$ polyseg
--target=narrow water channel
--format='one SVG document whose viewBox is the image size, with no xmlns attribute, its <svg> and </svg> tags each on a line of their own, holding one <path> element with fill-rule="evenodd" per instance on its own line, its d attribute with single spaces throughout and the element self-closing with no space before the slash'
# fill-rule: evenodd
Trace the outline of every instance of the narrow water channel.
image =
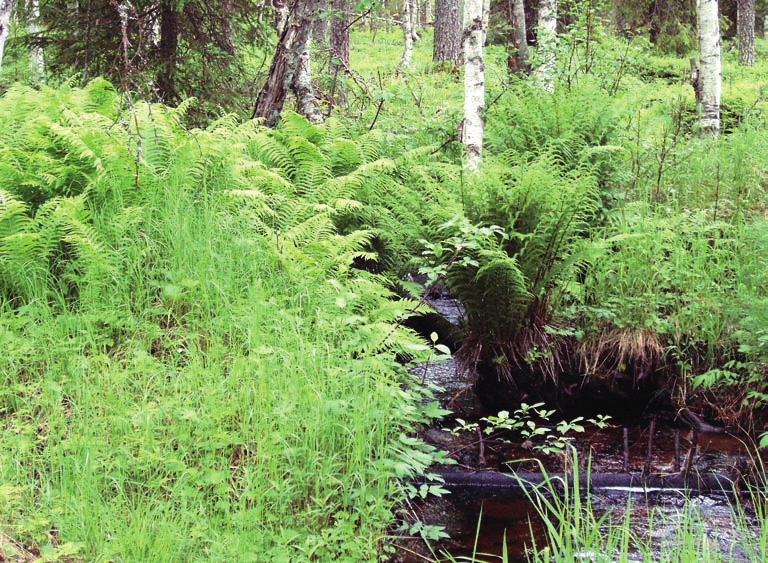
<svg viewBox="0 0 768 563">
<path fill-rule="evenodd" d="M 728 561 L 743 563 L 758 560 L 745 546 L 743 534 L 758 536 L 761 527 L 748 508 L 740 530 L 733 526 L 734 508 L 726 493 L 732 493 L 730 481 L 705 481 L 704 476 L 734 476 L 756 460 L 740 438 L 721 432 L 697 432 L 668 420 L 636 419 L 626 424 L 618 420 L 603 428 L 587 427 L 584 433 L 568 435 L 577 452 L 580 475 L 592 475 L 589 500 L 597 518 L 609 512 L 617 523 L 628 514 L 632 537 L 662 549 L 664 542 L 675 541 L 682 527 L 695 525 L 694 536 L 709 538 L 708 548 Z M 443 527 L 449 538 L 427 544 L 421 539 L 403 539 L 393 563 L 412 563 L 428 561 L 476 561 L 500 561 L 505 544 L 509 562 L 527 562 L 534 546 L 539 550 L 547 546 L 543 523 L 523 491 L 514 485 L 514 479 L 504 473 L 518 472 L 533 475 L 543 468 L 551 474 L 563 472 L 563 456 L 543 453 L 522 446 L 522 440 L 510 436 L 508 440 L 482 437 L 472 432 L 453 434 L 448 430 L 456 426 L 456 416 L 449 415 L 422 434 L 426 441 L 449 453 L 456 464 L 436 469 L 446 477 L 448 493 L 441 498 L 433 497 L 414 507 L 414 512 L 423 523 Z M 444 406 L 449 400 L 462 411 L 462 418 L 471 421 L 487 415 L 452 360 L 419 367 L 413 372 L 421 379 L 446 389 L 439 397 Z M 691 477 L 702 476 L 700 492 L 670 487 L 682 473 Z M 639 548 L 630 546 L 628 561 L 643 561 Z M 626 488 L 623 484 L 642 485 L 644 475 L 649 478 L 644 487 Z"/>
</svg>

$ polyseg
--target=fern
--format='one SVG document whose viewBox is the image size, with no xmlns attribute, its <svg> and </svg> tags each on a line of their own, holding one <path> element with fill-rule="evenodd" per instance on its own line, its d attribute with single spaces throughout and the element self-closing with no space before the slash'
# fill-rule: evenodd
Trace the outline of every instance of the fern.
<svg viewBox="0 0 768 563">
<path fill-rule="evenodd" d="M 554 323 L 556 308 L 564 289 L 571 283 L 577 266 L 590 258 L 582 239 L 588 234 L 600 206 L 600 195 L 596 180 L 588 167 L 572 169 L 563 165 L 563 145 L 552 145 L 551 150 L 530 161 L 508 151 L 496 161 L 487 163 L 484 171 L 466 189 L 466 214 L 471 223 L 451 221 L 443 228 L 442 240 L 460 241 L 452 243 L 463 257 L 448 264 L 447 282 L 465 307 L 467 319 L 467 337 L 458 357 L 471 364 L 480 363 L 510 378 L 516 370 L 529 371 L 529 348 L 550 350 L 537 364 L 539 371 L 554 376 L 558 362 L 557 345 L 544 327 Z"/>
</svg>

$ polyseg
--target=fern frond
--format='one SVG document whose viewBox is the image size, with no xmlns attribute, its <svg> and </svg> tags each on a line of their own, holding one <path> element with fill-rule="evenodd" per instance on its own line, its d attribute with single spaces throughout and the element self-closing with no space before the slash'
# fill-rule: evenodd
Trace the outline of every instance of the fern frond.
<svg viewBox="0 0 768 563">
<path fill-rule="evenodd" d="M 296 173 L 296 165 L 287 147 L 277 138 L 277 134 L 271 130 L 261 132 L 254 135 L 249 144 L 249 148 L 252 158 L 263 162 L 268 167 L 274 169 L 286 179 L 292 180 Z"/>
<path fill-rule="evenodd" d="M 281 114 L 279 123 L 276 128 L 288 138 L 302 137 L 311 144 L 319 144 L 323 142 L 324 132 L 322 126 L 315 125 L 311 123 L 304 117 L 294 112 L 286 111 Z"/>
</svg>

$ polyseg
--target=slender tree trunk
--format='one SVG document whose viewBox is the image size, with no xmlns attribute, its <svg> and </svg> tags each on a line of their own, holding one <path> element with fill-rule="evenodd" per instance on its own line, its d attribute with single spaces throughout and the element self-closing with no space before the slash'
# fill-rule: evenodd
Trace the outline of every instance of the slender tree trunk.
<svg viewBox="0 0 768 563">
<path fill-rule="evenodd" d="M 527 70 L 529 57 L 527 41 L 526 21 L 524 7 L 524 0 L 507 0 L 507 5 L 509 12 L 508 16 L 511 27 L 512 42 L 516 53 L 508 55 L 508 70 L 512 73 L 516 74 Z"/>
<path fill-rule="evenodd" d="M 235 10 L 235 0 L 222 0 L 222 8 L 223 16 L 222 21 L 224 28 L 221 33 L 224 37 L 224 42 L 223 46 L 226 52 L 230 55 L 235 55 L 235 46 L 233 28 L 233 24 L 232 26 Z"/>
<path fill-rule="evenodd" d="M 485 93 L 484 60 L 483 46 L 485 41 L 490 4 L 490 0 L 464 0 L 464 6 L 463 55 L 464 59 L 464 118 L 460 126 L 459 139 L 464 146 L 464 167 L 470 170 L 477 170 L 481 157 L 483 141 Z"/>
<path fill-rule="evenodd" d="M 286 0 L 272 0 L 271 4 L 274 12 L 274 25 L 277 35 L 281 36 L 285 28 L 289 14 L 288 5 Z"/>
<path fill-rule="evenodd" d="M 178 12 L 177 3 L 172 0 L 163 0 L 160 4 L 160 32 L 159 55 L 161 63 L 157 78 L 157 83 L 165 103 L 175 101 L 177 97 L 175 78 L 177 69 L 177 60 L 180 12 Z"/>
<path fill-rule="evenodd" d="M 330 55 L 339 59 L 341 68 L 344 69 L 349 67 L 349 42 L 350 38 L 349 27 L 349 0 L 332 0 L 333 18 L 331 28 Z"/>
<path fill-rule="evenodd" d="M 764 39 L 768 39 L 768 10 L 763 16 L 763 37 Z"/>
<path fill-rule="evenodd" d="M 44 63 L 42 47 L 34 44 L 30 50 L 29 57 L 30 78 L 31 82 L 35 83 L 41 81 L 44 75 Z M 40 31 L 39 18 L 40 17 L 38 0 L 31 0 L 30 5 L 30 18 L 27 27 L 28 33 L 33 37 L 39 35 Z"/>
<path fill-rule="evenodd" d="M 717 135 L 720 127 L 721 66 L 720 48 L 719 13 L 717 0 L 698 0 L 698 21 L 699 35 L 700 67 L 699 78 L 701 119 L 700 124 L 702 131 Z"/>
<path fill-rule="evenodd" d="M 410 11 L 411 32 L 413 40 L 416 41 L 420 40 L 417 30 L 421 20 L 419 0 L 411 0 Z"/>
<path fill-rule="evenodd" d="M 421 21 L 422 28 L 426 28 L 426 27 L 434 22 L 434 17 L 432 7 L 432 0 L 424 0 L 422 6 L 420 13 L 422 18 Z"/>
<path fill-rule="evenodd" d="M 310 42 L 310 33 L 306 33 L 306 42 L 299 58 L 297 71 L 291 86 L 297 100 L 297 111 L 308 119 L 311 123 L 322 123 L 323 119 L 315 99 L 311 81 L 310 54 L 309 50 Z"/>
<path fill-rule="evenodd" d="M 302 62 L 303 57 L 308 62 L 308 39 L 319 4 L 319 0 L 294 0 L 288 12 L 286 22 L 278 41 L 267 78 L 256 100 L 252 118 L 263 118 L 268 126 L 275 124 L 283 107 L 288 91 L 292 90 L 296 93 L 299 107 L 306 107 L 311 93 L 311 83 L 309 79 L 309 65 Z M 316 116 L 307 116 L 313 119 Z"/>
<path fill-rule="evenodd" d="M 84 88 L 87 84 L 89 79 L 92 42 L 92 0 L 88 0 L 87 5 L 86 17 L 87 19 L 85 34 L 85 47 L 83 69 L 83 74 L 81 82 L 81 87 Z"/>
<path fill-rule="evenodd" d="M 434 44 L 433 49 L 433 62 L 449 61 L 457 67 L 461 62 L 461 13 L 459 0 L 435 0 Z"/>
<path fill-rule="evenodd" d="M 318 9 L 320 17 L 315 18 L 312 25 L 312 42 L 317 46 L 323 46 L 327 44 L 328 38 L 328 19 L 329 0 L 320 0 L 319 8 Z"/>
<path fill-rule="evenodd" d="M 738 0 L 737 25 L 737 30 L 739 53 L 739 64 L 750 66 L 754 65 L 755 61 L 755 50 L 754 46 L 755 26 L 755 0 Z"/>
<path fill-rule="evenodd" d="M 411 0 L 403 0 L 402 5 L 402 12 L 401 17 L 402 21 L 401 25 L 404 39 L 404 51 L 398 64 L 398 68 L 408 68 L 411 60 L 413 48 L 412 16 L 411 9 Z"/>
<path fill-rule="evenodd" d="M 556 61 L 557 39 L 556 31 L 557 21 L 557 0 L 540 0 L 538 19 L 537 37 L 539 58 L 541 62 L 535 73 L 542 89 L 547 92 L 553 93 L 554 89 L 556 69 Z"/>
<path fill-rule="evenodd" d="M 10 31 L 10 26 L 11 16 L 15 8 L 16 0 L 0 0 L 0 68 L 2 68 L 2 62 L 4 51 L 4 45 Z"/>
</svg>

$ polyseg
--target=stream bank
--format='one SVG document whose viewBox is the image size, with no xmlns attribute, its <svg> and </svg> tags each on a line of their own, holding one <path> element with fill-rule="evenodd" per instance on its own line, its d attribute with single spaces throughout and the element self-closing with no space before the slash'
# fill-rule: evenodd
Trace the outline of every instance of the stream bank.
<svg viewBox="0 0 768 563">
<path fill-rule="evenodd" d="M 739 563 L 755 560 L 743 536 L 759 534 L 759 523 L 750 509 L 750 485 L 766 483 L 762 460 L 746 437 L 730 434 L 687 411 L 676 412 L 667 401 L 641 399 L 641 406 L 631 404 L 632 398 L 608 389 L 586 387 L 569 393 L 567 418 L 559 411 L 549 419 L 532 421 L 537 428 L 553 427 L 570 417 L 610 414 L 611 418 L 601 427 L 581 422 L 584 432 L 570 431 L 562 437 L 577 454 L 579 482 L 596 515 L 628 516 L 633 536 L 655 542 L 656 550 L 662 549 L 663 538 L 673 538 L 694 509 L 698 533 L 712 537 L 712 549 Z M 484 552 L 483 561 L 499 560 L 505 543 L 510 562 L 528 562 L 534 540 L 538 550 L 546 545 L 544 525 L 524 490 L 549 479 L 551 484 L 566 479 L 572 484 L 574 469 L 566 464 L 562 453 L 544 450 L 543 435 L 529 439 L 513 431 L 482 432 L 484 419 L 497 415 L 500 406 L 512 412 L 521 405 L 502 392 L 488 399 L 488 393 L 477 394 L 476 374 L 464 372 L 452 359 L 416 366 L 411 372 L 423 382 L 443 389 L 436 394 L 441 406 L 453 411 L 419 433 L 426 442 L 447 453 L 456 463 L 431 469 L 440 476 L 449 494 L 429 498 L 414 507 L 415 517 L 430 526 L 442 526 L 450 538 L 427 545 L 422 539 L 402 539 L 393 562 L 442 561 Z M 733 494 L 740 495 L 748 509 L 742 521 L 753 527 L 748 531 L 734 526 Z M 643 561 L 638 547 L 632 549 L 628 561 Z M 461 310 L 438 302 L 442 310 Z M 460 432 L 455 429 L 476 424 L 480 425 Z M 551 489 L 562 496 L 562 486 Z"/>
</svg>

